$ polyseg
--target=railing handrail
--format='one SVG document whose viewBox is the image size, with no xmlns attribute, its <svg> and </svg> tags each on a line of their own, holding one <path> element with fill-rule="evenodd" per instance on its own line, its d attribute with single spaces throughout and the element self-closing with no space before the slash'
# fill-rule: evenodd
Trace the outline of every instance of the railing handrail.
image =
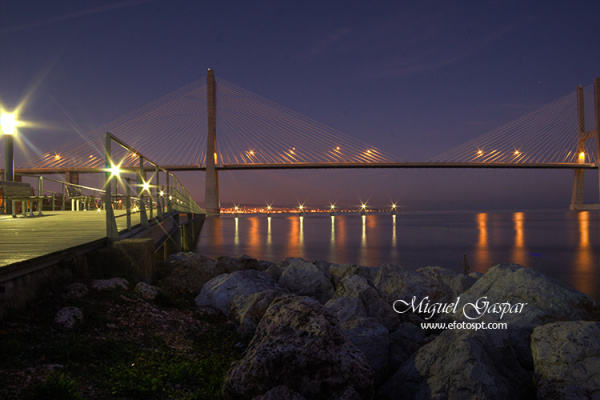
<svg viewBox="0 0 600 400">
<path fill-rule="evenodd" d="M 189 192 L 181 182 L 173 173 L 146 157 L 140 152 L 111 133 L 106 131 L 105 138 L 105 169 L 106 173 L 105 184 L 105 203 L 107 236 L 110 241 L 116 241 L 119 237 L 114 213 L 112 207 L 112 186 L 113 174 L 110 170 L 116 165 L 112 158 L 111 143 L 113 141 L 139 158 L 140 166 L 129 170 L 129 173 L 136 173 L 141 181 L 139 186 L 143 188 L 138 192 L 140 207 L 140 218 L 142 227 L 149 228 L 149 222 L 145 206 L 144 191 L 147 190 L 150 198 L 150 219 L 153 219 L 154 200 L 156 197 L 156 218 L 161 220 L 165 211 L 170 212 L 174 209 L 179 212 L 194 213 L 205 213 L 204 209 L 195 202 Z M 126 193 L 127 225 L 131 229 L 130 217 L 131 213 L 130 179 L 127 179 Z M 155 179 L 157 184 L 151 185 L 145 181 L 144 175 L 146 170 L 144 166 L 145 161 L 155 167 L 155 173 L 149 180 Z M 165 173 L 167 181 L 166 186 L 166 194 L 163 190 L 165 185 L 160 186 L 160 172 Z M 151 194 L 154 189 L 155 197 Z M 116 188 L 118 192 L 118 182 Z M 171 177 L 173 181 L 169 182 Z"/>
</svg>

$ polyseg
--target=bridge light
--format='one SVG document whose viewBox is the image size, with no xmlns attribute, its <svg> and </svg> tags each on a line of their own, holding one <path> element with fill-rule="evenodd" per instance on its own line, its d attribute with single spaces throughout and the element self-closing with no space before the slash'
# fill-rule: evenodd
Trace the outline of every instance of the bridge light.
<svg viewBox="0 0 600 400">
<path fill-rule="evenodd" d="M 142 185 L 142 190 L 145 191 L 149 191 L 150 186 L 149 182 L 144 181 Z"/>
<path fill-rule="evenodd" d="M 335 209 L 335 205 L 333 204 L 330 205 L 331 210 L 334 210 Z"/>
<path fill-rule="evenodd" d="M 520 151 L 516 150 L 515 150 L 514 154 L 515 156 L 519 156 L 521 154 Z"/>
<path fill-rule="evenodd" d="M 58 154 L 56 154 L 54 158 L 56 159 L 54 160 L 60 160 L 61 158 L 62 157 Z"/>
<path fill-rule="evenodd" d="M 585 151 L 584 153 L 583 151 L 579 153 L 579 161 L 580 163 L 584 163 L 585 161 Z"/>
<path fill-rule="evenodd" d="M 336 149 L 336 151 L 340 151 L 340 146 L 337 146 Z"/>
<path fill-rule="evenodd" d="M 164 192 L 162 189 L 160 192 L 160 196 L 163 197 L 164 196 Z"/>
</svg>

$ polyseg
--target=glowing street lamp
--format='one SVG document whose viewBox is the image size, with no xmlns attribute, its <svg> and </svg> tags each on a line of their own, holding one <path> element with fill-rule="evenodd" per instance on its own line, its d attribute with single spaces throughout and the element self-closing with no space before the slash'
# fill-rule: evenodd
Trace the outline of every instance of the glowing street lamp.
<svg viewBox="0 0 600 400">
<path fill-rule="evenodd" d="M 299 204 L 299 216 L 304 216 L 304 206 L 303 204 Z"/>
<path fill-rule="evenodd" d="M 583 151 L 579 153 L 578 160 L 579 163 L 585 163 L 585 151 L 584 153 Z"/>
<path fill-rule="evenodd" d="M 360 215 L 365 216 L 366 214 L 366 203 L 363 203 L 361 204 Z"/>
<path fill-rule="evenodd" d="M 330 206 L 330 215 L 333 216 L 335 215 L 335 206 L 336 205 L 332 204 Z"/>
<path fill-rule="evenodd" d="M 396 207 L 396 203 L 392 203 L 391 214 L 392 215 L 396 215 L 397 213 Z"/>
<path fill-rule="evenodd" d="M 3 111 L 0 111 L 0 127 L 4 135 L 4 180 L 9 181 L 14 181 L 14 135 L 16 134 L 18 123 L 15 113 L 7 113 Z M 7 208 L 9 203 L 7 202 Z"/>
</svg>

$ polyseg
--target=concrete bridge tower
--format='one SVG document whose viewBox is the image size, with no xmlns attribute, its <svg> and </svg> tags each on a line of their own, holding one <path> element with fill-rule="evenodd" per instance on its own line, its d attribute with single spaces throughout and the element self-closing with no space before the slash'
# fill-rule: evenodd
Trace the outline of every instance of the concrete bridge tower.
<svg viewBox="0 0 600 400">
<path fill-rule="evenodd" d="M 595 139 L 596 143 L 596 164 L 600 165 L 600 78 L 596 78 L 594 82 L 594 95 L 595 125 L 594 129 L 586 132 L 585 128 L 584 95 L 584 90 L 582 86 L 577 87 L 578 126 L 578 139 L 577 144 L 578 162 L 582 163 L 586 162 L 585 143 L 587 139 Z M 570 209 L 574 211 L 583 210 L 600 210 L 600 203 L 594 204 L 584 204 L 584 187 L 585 169 L 576 169 L 575 171 Z M 600 187 L 600 166 L 598 171 L 599 185 Z"/>
<path fill-rule="evenodd" d="M 216 84 L 213 70 L 209 69 L 207 77 L 207 91 L 208 127 L 206 165 L 205 196 L 205 207 L 207 215 L 220 216 L 220 201 L 219 196 L 218 173 L 216 169 L 217 159 L 216 128 Z"/>
</svg>

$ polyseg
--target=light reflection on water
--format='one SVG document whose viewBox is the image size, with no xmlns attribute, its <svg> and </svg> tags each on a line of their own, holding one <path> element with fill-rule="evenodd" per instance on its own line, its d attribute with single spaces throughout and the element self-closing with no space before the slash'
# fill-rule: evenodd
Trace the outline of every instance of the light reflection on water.
<svg viewBox="0 0 600 400">
<path fill-rule="evenodd" d="M 356 214 L 345 214 L 334 216 L 327 214 L 308 214 L 304 217 L 287 214 L 276 214 L 269 218 L 264 215 L 242 215 L 238 218 L 226 216 L 206 220 L 196 249 L 197 253 L 212 257 L 220 255 L 237 256 L 243 254 L 256 258 L 278 262 L 288 257 L 301 257 L 312 261 L 324 259 L 334 263 L 351 263 L 373 266 L 389 263 L 414 268 L 430 265 L 437 265 L 458 271 L 462 270 L 463 255 L 467 256 L 471 270 L 483 272 L 497 263 L 512 262 L 535 268 L 600 300 L 600 276 L 596 271 L 600 262 L 600 212 L 533 211 L 529 212 L 406 212 L 397 215 L 371 214 L 364 216 Z"/>
</svg>

